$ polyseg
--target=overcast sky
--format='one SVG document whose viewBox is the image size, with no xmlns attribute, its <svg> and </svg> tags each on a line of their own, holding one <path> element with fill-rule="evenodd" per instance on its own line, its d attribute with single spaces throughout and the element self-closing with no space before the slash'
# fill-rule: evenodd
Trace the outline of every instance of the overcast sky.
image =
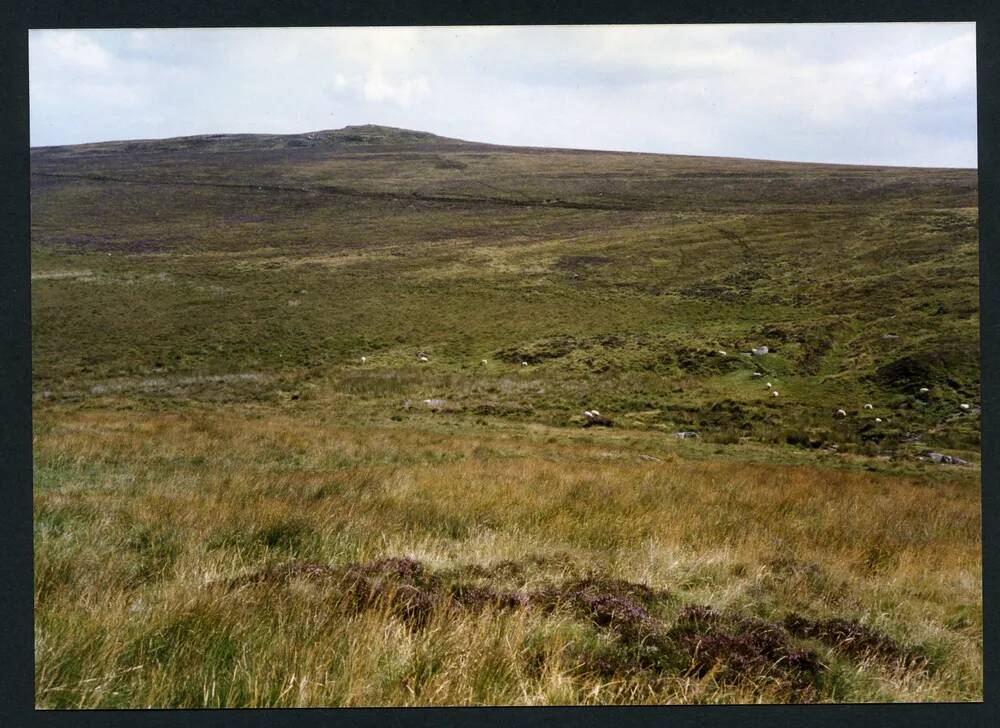
<svg viewBox="0 0 1000 728">
<path fill-rule="evenodd" d="M 46 145 L 212 133 L 295 133 L 369 123 L 410 128 L 468 140 L 507 144 L 852 163 L 975 167 L 977 160 L 976 119 L 975 27 L 973 23 L 893 24 L 617 26 L 30 31 L 31 144 Z"/>
</svg>

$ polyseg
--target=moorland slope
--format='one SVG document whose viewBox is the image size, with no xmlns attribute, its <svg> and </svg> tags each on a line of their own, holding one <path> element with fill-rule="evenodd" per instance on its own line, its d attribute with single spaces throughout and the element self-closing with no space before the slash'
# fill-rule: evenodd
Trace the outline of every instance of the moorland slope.
<svg viewBox="0 0 1000 728">
<path fill-rule="evenodd" d="M 44 707 L 793 701 L 974 700 L 981 698 L 977 180 L 975 170 L 871 167 L 486 145 L 389 127 L 367 126 L 294 135 L 214 135 L 31 150 L 37 702 Z M 965 465 L 941 465 L 925 458 L 928 450 L 958 456 Z M 613 426 L 591 428 L 583 412 L 596 408 Z"/>
</svg>

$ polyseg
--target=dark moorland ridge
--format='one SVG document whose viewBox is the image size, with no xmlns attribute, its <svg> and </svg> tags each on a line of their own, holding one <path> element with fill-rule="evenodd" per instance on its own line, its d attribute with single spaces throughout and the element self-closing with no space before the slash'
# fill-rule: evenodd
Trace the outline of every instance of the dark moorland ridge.
<svg viewBox="0 0 1000 728">
<path fill-rule="evenodd" d="M 54 157 L 75 157 L 84 155 L 134 153 L 173 153 L 191 150 L 203 152 L 224 152 L 316 148 L 332 151 L 367 149 L 374 151 L 388 151 L 397 146 L 410 151 L 421 145 L 431 145 L 433 151 L 498 151 L 580 154 L 616 154 L 703 159 L 710 158 L 684 155 L 585 149 L 536 147 L 485 143 L 440 136 L 433 133 L 379 125 L 368 124 L 348 126 L 340 129 L 291 134 L 210 134 L 154 139 L 109 141 L 70 145 L 38 146 L 32 147 L 32 152 Z M 847 165 L 827 164 L 822 166 L 850 169 L 892 170 L 905 168 L 878 165 Z M 741 161 L 756 162 L 769 161 L 728 157 L 710 157 L 722 161 Z M 808 162 L 773 162 L 777 164 L 818 166 Z"/>
<path fill-rule="evenodd" d="M 980 701 L 982 697 L 982 638 L 977 185 L 976 170 L 873 167 L 494 146 L 366 125 L 302 135 L 220 135 L 32 149 L 31 155 L 36 701 L 43 708 L 639 703 Z"/>
<path fill-rule="evenodd" d="M 58 146 L 34 147 L 36 151 L 74 156 L 81 154 L 156 153 L 171 153 L 189 150 L 206 152 L 247 151 L 311 148 L 321 147 L 328 150 L 362 146 L 408 145 L 421 144 L 490 147 L 461 140 L 442 137 L 430 133 L 375 125 L 361 125 L 335 130 L 327 130 L 296 134 L 219 134 L 197 135 L 151 140 L 129 140 Z"/>
</svg>

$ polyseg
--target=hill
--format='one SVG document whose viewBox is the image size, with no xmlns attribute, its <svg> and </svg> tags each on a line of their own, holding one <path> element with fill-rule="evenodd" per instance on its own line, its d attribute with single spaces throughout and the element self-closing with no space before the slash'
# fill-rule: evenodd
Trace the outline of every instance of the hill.
<svg viewBox="0 0 1000 728">
<path fill-rule="evenodd" d="M 89 389 L 109 379 L 262 371 L 312 376 L 335 370 L 387 412 L 428 392 L 466 413 L 506 412 L 513 417 L 567 426 L 595 401 L 636 426 L 701 430 L 703 434 L 845 446 L 920 438 L 930 447 L 976 449 L 978 424 L 957 407 L 978 397 L 978 306 L 975 172 L 782 163 L 727 159 L 492 147 L 448 140 L 419 132 L 369 126 L 290 136 L 216 136 L 32 151 L 36 324 L 51 335 L 36 338 L 35 377 L 42 390 Z M 436 366 L 390 392 L 376 380 L 384 367 L 410 366 L 416 350 L 432 351 Z M 477 364 L 532 363 L 531 373 L 490 368 L 487 378 L 513 377 L 521 384 L 505 394 L 490 391 Z M 840 407 L 858 416 L 864 403 L 878 403 L 867 418 L 848 425 L 830 419 Z M 771 401 L 753 372 L 780 379 L 781 401 Z M 146 336 L 150 319 L 163 328 L 155 340 Z M 754 346 L 770 347 L 764 358 L 744 355 Z M 364 354 L 373 364 L 360 372 L 354 364 Z"/>
<path fill-rule="evenodd" d="M 32 149 L 31 160 L 37 702 L 42 707 L 509 704 L 982 700 L 977 171 L 872 167 L 489 145 L 371 125 L 296 135 L 217 135 Z M 597 409 L 612 427 L 595 427 L 583 413 Z M 958 457 L 966 464 L 934 463 L 927 451 Z"/>
<path fill-rule="evenodd" d="M 431 133 L 376 125 L 357 125 L 335 130 L 326 130 L 297 134 L 207 134 L 151 140 L 112 141 L 63 146 L 33 147 L 36 158 L 71 158 L 95 155 L 137 154 L 168 154 L 189 151 L 203 153 L 312 148 L 321 148 L 327 151 L 341 150 L 359 147 L 374 147 L 427 145 L 476 146 L 467 142 L 438 136 Z"/>
</svg>

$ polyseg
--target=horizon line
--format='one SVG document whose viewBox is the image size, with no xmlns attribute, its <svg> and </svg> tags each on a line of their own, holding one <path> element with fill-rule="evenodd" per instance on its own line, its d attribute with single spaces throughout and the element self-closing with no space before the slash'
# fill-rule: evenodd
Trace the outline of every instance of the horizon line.
<svg viewBox="0 0 1000 728">
<path fill-rule="evenodd" d="M 359 124 L 349 124 L 339 128 L 319 129 L 297 132 L 208 132 L 159 137 L 123 138 L 60 144 L 31 145 L 29 139 L 29 151 L 105 144 L 126 143 L 158 142 L 206 137 L 258 136 L 263 137 L 290 137 L 341 131 L 349 129 L 369 127 L 423 134 L 441 139 L 468 144 L 517 149 L 524 149 L 595 153 L 707 158 L 792 164 L 856 167 L 871 167 L 899 169 L 956 170 L 978 170 L 978 164 L 974 166 L 942 166 L 911 164 L 893 164 L 785 159 L 750 157 L 726 154 L 695 154 L 675 152 L 659 152 L 613 149 L 543 146 L 527 144 L 507 144 L 483 141 L 475 141 L 442 135 L 422 130 L 372 123 Z"/>
</svg>

